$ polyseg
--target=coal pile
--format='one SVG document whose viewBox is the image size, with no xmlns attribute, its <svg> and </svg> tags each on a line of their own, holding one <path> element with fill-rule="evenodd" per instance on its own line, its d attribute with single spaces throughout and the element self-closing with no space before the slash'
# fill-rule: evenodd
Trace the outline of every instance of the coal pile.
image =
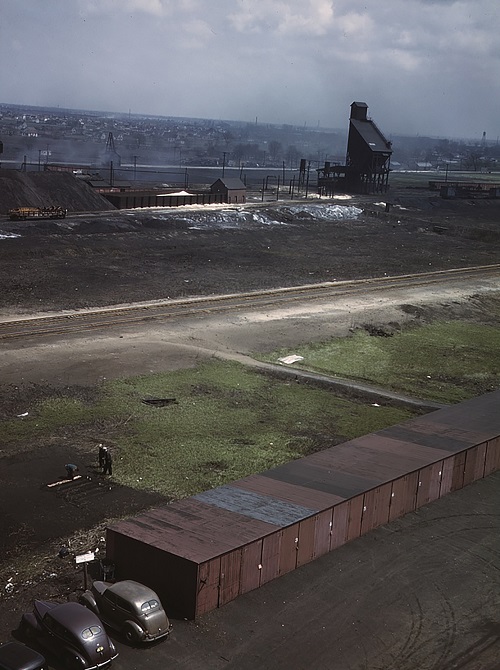
<svg viewBox="0 0 500 670">
<path fill-rule="evenodd" d="M 21 207 L 39 207 L 60 206 L 71 212 L 108 211 L 115 209 L 113 205 L 88 185 L 69 173 L 59 172 L 25 172 L 1 169 L 0 174 L 0 214 L 6 215 L 10 209 Z"/>
</svg>

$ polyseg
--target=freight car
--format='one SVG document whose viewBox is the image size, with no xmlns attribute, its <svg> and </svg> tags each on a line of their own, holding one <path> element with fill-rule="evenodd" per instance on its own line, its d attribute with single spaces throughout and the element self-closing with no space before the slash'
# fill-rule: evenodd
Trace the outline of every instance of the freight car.
<svg viewBox="0 0 500 670">
<path fill-rule="evenodd" d="M 50 206 L 48 207 L 23 207 L 10 209 L 8 213 L 10 220 L 16 220 L 41 219 L 61 219 L 66 217 L 67 210 L 59 206 Z"/>
</svg>

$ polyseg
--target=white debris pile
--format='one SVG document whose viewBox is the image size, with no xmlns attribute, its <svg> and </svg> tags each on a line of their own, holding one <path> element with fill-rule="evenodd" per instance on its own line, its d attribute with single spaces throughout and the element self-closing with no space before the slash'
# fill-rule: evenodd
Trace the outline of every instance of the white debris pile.
<svg viewBox="0 0 500 670">
<path fill-rule="evenodd" d="M 290 365 L 294 363 L 299 362 L 304 360 L 304 357 L 299 355 L 293 354 L 285 357 L 279 358 L 278 361 L 284 364 Z"/>
<path fill-rule="evenodd" d="M 296 222 L 305 221 L 329 221 L 356 220 L 362 211 L 359 207 L 320 202 L 301 202 L 296 204 L 276 205 L 270 205 L 266 207 L 226 206 L 222 207 L 203 206 L 190 206 L 180 207 L 175 210 L 170 209 L 164 215 L 160 210 L 155 211 L 155 218 L 187 223 L 192 230 L 248 228 L 252 227 L 283 226 L 292 225 Z"/>
</svg>

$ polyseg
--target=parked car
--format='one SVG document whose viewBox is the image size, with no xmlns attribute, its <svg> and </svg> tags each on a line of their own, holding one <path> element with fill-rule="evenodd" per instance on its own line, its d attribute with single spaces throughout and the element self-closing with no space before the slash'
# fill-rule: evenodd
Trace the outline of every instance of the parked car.
<svg viewBox="0 0 500 670">
<path fill-rule="evenodd" d="M 45 659 L 42 655 L 26 646 L 17 642 L 9 642 L 0 646 L 0 670 L 48 670 L 48 666 Z"/>
<path fill-rule="evenodd" d="M 168 635 L 171 629 L 171 625 L 157 594 L 148 587 L 132 580 L 123 580 L 112 584 L 104 581 L 95 581 L 91 589 L 84 592 L 79 601 L 89 608 L 108 626 L 122 633 L 129 642 L 152 642 Z"/>
<path fill-rule="evenodd" d="M 62 660 L 66 668 L 73 670 L 91 670 L 107 666 L 118 655 L 115 646 L 109 638 L 101 622 L 95 614 L 80 604 L 75 602 L 58 603 L 35 600 L 33 612 L 24 614 L 21 620 L 20 632 L 26 640 L 32 640 Z"/>
</svg>

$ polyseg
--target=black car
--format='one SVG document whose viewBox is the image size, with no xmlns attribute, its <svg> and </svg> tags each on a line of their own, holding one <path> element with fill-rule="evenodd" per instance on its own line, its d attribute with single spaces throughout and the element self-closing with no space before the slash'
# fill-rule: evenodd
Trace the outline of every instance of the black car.
<svg viewBox="0 0 500 670">
<path fill-rule="evenodd" d="M 45 659 L 42 655 L 26 646 L 17 642 L 10 642 L 0 646 L 0 670 L 48 670 L 48 666 Z"/>
<path fill-rule="evenodd" d="M 20 633 L 28 640 L 32 640 L 49 651 L 62 660 L 66 668 L 70 670 L 92 670 L 107 666 L 118 655 L 115 647 L 105 631 L 103 625 L 96 615 L 83 606 L 74 602 L 58 603 L 35 600 L 33 612 L 22 615 L 20 627 Z"/>
</svg>

